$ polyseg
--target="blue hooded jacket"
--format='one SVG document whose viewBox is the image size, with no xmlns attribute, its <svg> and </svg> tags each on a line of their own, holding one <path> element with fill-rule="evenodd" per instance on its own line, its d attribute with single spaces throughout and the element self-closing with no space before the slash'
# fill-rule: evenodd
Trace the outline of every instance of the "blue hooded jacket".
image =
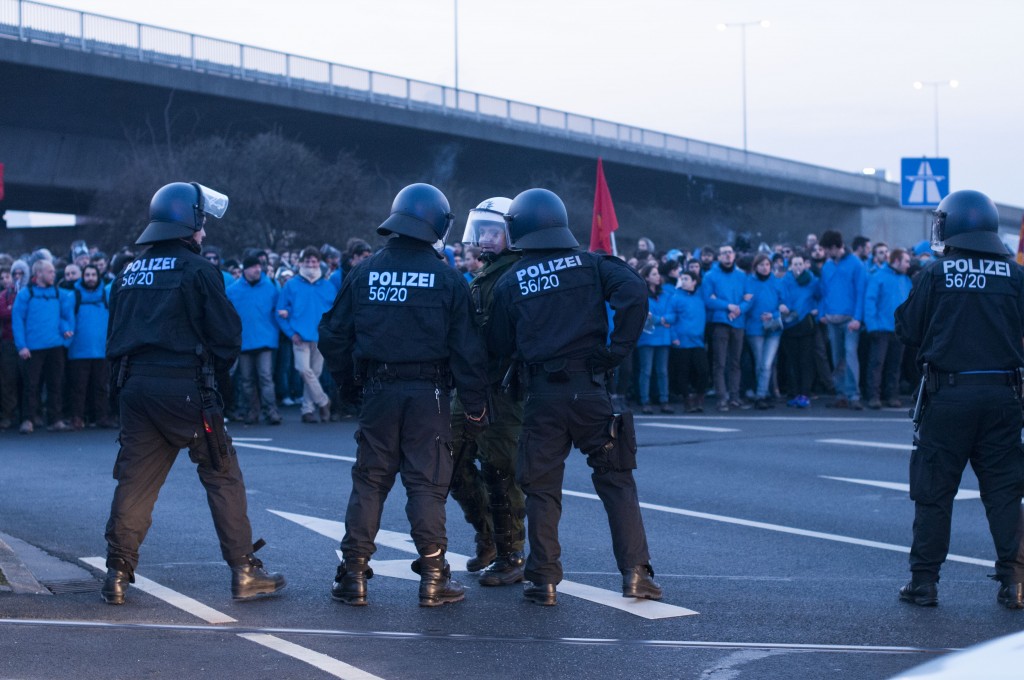
<svg viewBox="0 0 1024 680">
<path fill-rule="evenodd" d="M 75 314 L 75 332 L 68 350 L 68 360 L 92 360 L 105 358 L 106 337 L 109 318 L 109 294 L 105 285 L 100 285 L 91 291 L 84 288 L 80 279 L 75 284 L 71 294 L 73 308 L 77 310 Z"/>
<path fill-rule="evenodd" d="M 734 267 L 731 272 L 725 273 L 717 262 L 705 276 L 700 287 L 706 307 L 711 316 L 710 322 L 726 324 L 736 328 L 743 328 L 746 320 L 746 315 L 751 306 L 751 301 L 743 299 L 746 289 L 746 283 L 747 275 L 741 270 Z M 737 304 L 742 312 L 736 319 L 730 320 L 728 316 L 728 304 Z"/>
<path fill-rule="evenodd" d="M 290 339 L 295 332 L 306 342 L 315 342 L 319 340 L 319 325 L 323 314 L 331 308 L 338 291 L 323 275 L 313 284 L 299 274 L 289 280 L 279 294 L 277 305 L 277 310 L 288 310 L 288 319 L 277 316 L 276 320 L 282 332 Z"/>
<path fill-rule="evenodd" d="M 73 293 L 55 286 L 43 288 L 30 284 L 21 289 L 16 297 L 12 311 L 12 327 L 16 349 L 40 350 L 63 346 L 70 343 L 63 338 L 63 333 L 75 330 Z"/>
<path fill-rule="evenodd" d="M 820 300 L 820 280 L 808 269 L 805 273 L 811 278 L 808 284 L 802 286 L 798 283 L 792 272 L 788 272 L 782 280 L 783 286 L 783 300 L 794 316 L 793 321 L 786 324 L 787 327 L 794 325 L 805 318 L 810 312 L 818 307 Z"/>
<path fill-rule="evenodd" d="M 781 280 L 770 274 L 767 279 L 763 281 L 758 278 L 756 274 L 752 273 L 747 278 L 747 292 L 753 294 L 750 308 L 746 316 L 745 334 L 751 336 L 762 336 L 766 334 L 761 316 L 764 312 L 770 313 L 776 319 L 780 318 L 779 306 L 783 303 L 783 290 Z"/>
<path fill-rule="evenodd" d="M 672 342 L 678 341 L 677 347 L 685 349 L 690 348 L 704 347 L 704 339 L 707 313 L 703 298 L 699 290 L 690 293 L 677 288 L 672 300 L 672 309 L 676 320 L 671 328 Z"/>
<path fill-rule="evenodd" d="M 821 315 L 844 315 L 860 321 L 864 321 L 864 298 L 867 282 L 867 274 L 863 264 L 859 258 L 851 253 L 847 253 L 838 262 L 829 259 L 822 268 L 821 279 L 822 298 L 819 310 Z"/>
<path fill-rule="evenodd" d="M 279 293 L 276 285 L 265 275 L 261 275 L 256 284 L 250 284 L 243 276 L 227 288 L 226 295 L 240 316 L 242 327 L 242 339 L 241 352 L 277 348 L 280 334 L 276 319 Z"/>
<path fill-rule="evenodd" d="M 895 332 L 895 309 L 907 299 L 911 290 L 912 282 L 909 276 L 897 273 L 889 266 L 879 269 L 869 278 L 865 298 L 864 324 L 869 332 L 884 331 Z"/>
<path fill-rule="evenodd" d="M 659 296 L 655 297 L 648 292 L 648 310 L 653 319 L 653 329 L 649 332 L 642 332 L 637 342 L 637 346 L 669 346 L 671 342 L 670 326 L 675 322 L 675 316 L 672 307 L 672 299 L 674 295 L 674 289 L 665 287 Z M 661 321 L 662 317 L 669 326 L 662 325 Z"/>
</svg>

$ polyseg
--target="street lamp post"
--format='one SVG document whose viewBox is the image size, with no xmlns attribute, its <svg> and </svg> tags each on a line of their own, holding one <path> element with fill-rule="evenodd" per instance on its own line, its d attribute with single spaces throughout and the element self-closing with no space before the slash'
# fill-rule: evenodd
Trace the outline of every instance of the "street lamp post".
<svg viewBox="0 0 1024 680">
<path fill-rule="evenodd" d="M 957 88 L 959 84 L 958 80 L 953 79 L 946 81 L 917 81 L 912 84 L 914 88 L 920 90 L 926 87 L 932 87 L 934 96 L 934 123 L 935 145 L 935 157 L 939 157 L 939 124 L 938 91 L 940 87 L 947 86 L 953 89 Z"/>
<path fill-rule="evenodd" d="M 746 30 L 748 26 L 767 28 L 771 25 L 768 20 L 760 20 L 760 21 L 726 23 L 721 23 L 717 25 L 717 30 L 724 31 L 730 28 L 740 28 L 741 32 L 741 38 L 742 104 L 743 126 L 743 148 L 746 152 L 748 147 L 747 140 L 747 97 L 746 74 Z"/>
</svg>

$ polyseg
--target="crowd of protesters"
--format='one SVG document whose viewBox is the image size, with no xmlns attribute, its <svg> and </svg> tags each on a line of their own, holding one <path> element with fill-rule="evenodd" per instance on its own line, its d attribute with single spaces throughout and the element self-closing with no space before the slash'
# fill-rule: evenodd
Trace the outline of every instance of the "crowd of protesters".
<svg viewBox="0 0 1024 680">
<path fill-rule="evenodd" d="M 803 244 L 747 244 L 742 241 L 686 251 L 676 248 L 658 252 L 646 237 L 627 261 L 648 284 L 650 317 L 632 358 L 618 368 L 613 391 L 645 412 L 703 411 L 706 395 L 713 395 L 718 410 L 771 408 L 778 403 L 806 409 L 817 395 L 835 395 L 829 406 L 854 409 L 900 406 L 900 392 L 915 382 L 913 361 L 903 361 L 904 350 L 894 334 L 894 310 L 909 294 L 911 277 L 931 255 L 925 243 L 903 250 L 857 236 L 847 246 L 838 231 L 826 231 L 819 237 L 811 233 Z M 72 431 L 88 427 L 117 428 L 117 415 L 109 400 L 109 372 L 104 355 L 111 282 L 136 256 L 127 247 L 111 257 L 77 240 L 66 259 L 43 249 L 16 257 L 0 252 L 0 429 Z M 358 390 L 334 384 L 317 349 L 319 323 L 350 268 L 373 253 L 370 243 L 354 238 L 341 250 L 330 245 L 276 253 L 254 248 L 227 259 L 216 246 L 203 246 L 202 255 L 221 270 L 228 296 L 242 319 L 242 352 L 230 378 L 221 386 L 228 418 L 249 424 L 281 424 L 281 408 L 299 406 L 301 423 L 318 423 L 352 416 L 358 407 Z M 448 262 L 470 280 L 480 265 L 478 250 L 457 243 L 444 249 Z"/>
</svg>

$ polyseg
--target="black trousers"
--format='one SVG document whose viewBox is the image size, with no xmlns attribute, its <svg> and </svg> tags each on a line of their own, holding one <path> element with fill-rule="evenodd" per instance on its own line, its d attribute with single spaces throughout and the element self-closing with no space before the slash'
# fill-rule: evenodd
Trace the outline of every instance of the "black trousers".
<svg viewBox="0 0 1024 680">
<path fill-rule="evenodd" d="M 569 373 L 569 382 L 551 382 L 542 374 L 531 377 L 524 412 L 523 432 L 519 444 L 517 464 L 517 479 L 526 495 L 527 528 L 530 548 L 525 570 L 526 578 L 536 583 L 557 584 L 563 577 L 558 529 L 562 508 L 562 485 L 566 460 L 573 445 L 590 458 L 599 457 L 603 446 L 610 440 L 609 425 L 613 412 L 610 398 L 605 388 L 594 384 L 589 373 Z M 593 471 L 592 478 L 595 490 L 603 503 L 608 517 L 613 550 L 618 568 L 622 570 L 649 563 L 650 557 L 632 470 L 614 470 L 604 468 Z"/>
<path fill-rule="evenodd" d="M 35 420 L 40 414 L 40 406 L 43 384 L 45 383 L 47 395 L 46 407 L 48 422 L 52 424 L 64 418 L 63 402 L 64 396 L 63 382 L 66 350 L 62 345 L 54 348 L 31 350 L 31 356 L 25 363 L 24 419 Z"/>
<path fill-rule="evenodd" d="M 869 400 L 882 399 L 899 399 L 899 389 L 900 369 L 902 360 L 903 346 L 894 332 L 884 331 L 868 332 L 869 346 L 869 361 L 865 394 Z"/>
<path fill-rule="evenodd" d="M 704 347 L 683 348 L 673 347 L 670 351 L 670 358 L 676 357 L 676 367 L 672 371 L 670 377 L 677 377 L 679 392 L 684 395 L 695 394 L 703 396 L 709 386 L 709 366 L 707 353 Z"/>
<path fill-rule="evenodd" d="M 0 419 L 15 421 L 20 420 L 20 397 L 22 390 L 20 386 L 22 379 L 21 361 L 19 357 L 13 340 L 1 340 L 0 345 Z"/>
<path fill-rule="evenodd" d="M 815 332 L 813 331 L 800 335 L 793 335 L 784 331 L 780 343 L 780 348 L 786 372 L 786 388 L 791 396 L 801 395 L 806 396 L 810 395 L 815 374 Z"/>
<path fill-rule="evenodd" d="M 68 374 L 70 386 L 71 416 L 84 419 L 86 415 L 86 405 L 90 405 L 96 421 L 104 421 L 109 417 L 108 374 L 106 359 L 76 359 L 68 361 Z"/>
<path fill-rule="evenodd" d="M 1024 582 L 1024 554 L 1021 549 L 1021 503 L 1024 486 L 1024 454 L 1021 443 L 1022 415 L 1020 402 L 1012 388 L 992 386 L 944 386 L 928 396 L 910 463 L 910 497 L 916 502 L 910 565 L 915 582 L 935 582 L 948 553 L 953 505 L 963 471 L 969 460 L 978 480 L 991 534 L 996 548 L 996 576 L 1005 583 Z"/>
<path fill-rule="evenodd" d="M 208 449 L 203 430 L 199 391 L 194 379 L 164 378 L 135 376 L 128 379 L 119 395 L 121 423 L 120 440 L 121 447 L 112 473 L 117 482 L 106 531 L 108 567 L 135 569 L 139 559 L 139 549 L 151 525 L 152 513 L 159 491 L 181 449 L 187 448 L 196 459 L 208 457 Z M 244 482 L 231 441 L 225 470 L 219 472 L 203 462 L 197 466 L 197 472 L 206 493 L 223 558 L 230 564 L 242 564 L 253 549 L 252 532 L 247 513 L 247 503 Z"/>
<path fill-rule="evenodd" d="M 430 380 L 370 380 L 363 390 L 363 402 L 356 434 L 357 460 L 352 469 L 352 488 L 345 517 L 346 531 L 340 546 L 345 559 L 369 557 L 376 551 L 374 540 L 379 530 L 383 505 L 399 471 L 407 494 L 406 513 L 411 526 L 411 536 L 421 556 L 447 549 L 445 505 L 453 471 L 450 419 L 450 397 L 447 390 L 436 386 Z"/>
</svg>

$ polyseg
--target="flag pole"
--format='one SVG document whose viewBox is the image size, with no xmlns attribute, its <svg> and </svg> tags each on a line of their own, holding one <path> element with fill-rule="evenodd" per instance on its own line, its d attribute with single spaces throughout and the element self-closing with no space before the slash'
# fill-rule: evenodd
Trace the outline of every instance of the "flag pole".
<svg viewBox="0 0 1024 680">
<path fill-rule="evenodd" d="M 618 256 L 616 240 L 614 232 L 610 232 L 609 237 L 610 235 L 610 241 L 612 248 L 612 256 Z"/>
</svg>

